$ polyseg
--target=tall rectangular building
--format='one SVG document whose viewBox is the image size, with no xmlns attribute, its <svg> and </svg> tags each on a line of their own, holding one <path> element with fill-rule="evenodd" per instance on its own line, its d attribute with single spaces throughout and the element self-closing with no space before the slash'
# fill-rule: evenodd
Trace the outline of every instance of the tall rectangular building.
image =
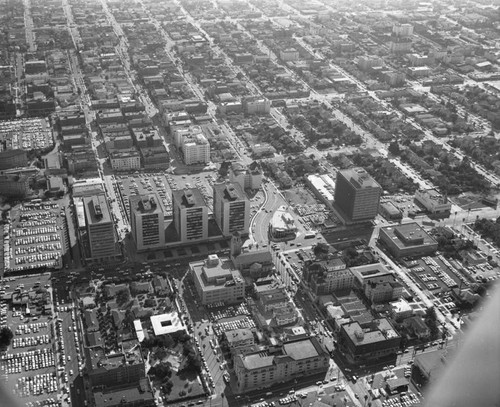
<svg viewBox="0 0 500 407">
<path fill-rule="evenodd" d="M 214 217 L 224 236 L 229 236 L 235 232 L 239 232 L 243 234 L 247 234 L 249 229 L 250 211 L 250 203 L 241 186 L 237 183 L 223 183 L 213 185 L 213 195 Z"/>
<path fill-rule="evenodd" d="M 172 193 L 172 200 L 174 225 L 182 242 L 203 240 L 208 238 L 208 209 L 201 193 L 198 189 L 186 189 L 184 190 L 174 190 Z"/>
<path fill-rule="evenodd" d="M 93 260 L 104 261 L 109 260 L 116 257 L 115 236 L 115 229 L 110 214 L 106 199 L 104 195 L 95 195 L 97 196 L 83 198 L 85 218 L 88 236 L 90 255 Z"/>
<path fill-rule="evenodd" d="M 380 198 L 382 191 L 381 187 L 363 168 L 353 168 L 340 171 L 337 174 L 335 193 L 335 204 L 346 218 L 345 220 L 352 222 L 373 220 L 377 216 Z"/>
<path fill-rule="evenodd" d="M 130 196 L 131 231 L 133 238 L 136 243 L 138 251 L 161 247 L 165 246 L 165 233 L 164 216 L 160 206 L 156 195 L 150 195 L 146 196 Z"/>
</svg>

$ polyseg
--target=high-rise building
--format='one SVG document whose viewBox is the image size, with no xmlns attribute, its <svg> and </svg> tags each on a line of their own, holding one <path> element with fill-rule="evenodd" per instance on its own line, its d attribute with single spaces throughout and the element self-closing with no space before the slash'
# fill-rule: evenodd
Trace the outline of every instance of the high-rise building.
<svg viewBox="0 0 500 407">
<path fill-rule="evenodd" d="M 91 260 L 102 261 L 106 261 L 115 258 L 117 254 L 115 243 L 115 232 L 113 223 L 110 214 L 106 199 L 104 195 L 98 195 L 96 196 L 83 198 L 85 218 L 86 223 Z"/>
<path fill-rule="evenodd" d="M 337 172 L 335 195 L 335 205 L 342 212 L 341 215 L 344 216 L 346 221 L 352 222 L 373 220 L 377 214 L 382 189 L 378 183 L 362 168 L 353 168 Z"/>
<path fill-rule="evenodd" d="M 133 238 L 136 243 L 138 251 L 161 247 L 165 245 L 165 236 L 164 215 L 159 204 L 158 199 L 156 195 L 140 196 L 130 196 L 131 231 Z"/>
<path fill-rule="evenodd" d="M 208 238 L 208 209 L 201 193 L 198 189 L 187 189 L 183 190 L 174 190 L 172 193 L 172 200 L 174 225 L 179 235 L 181 242 L 203 240 Z"/>
<path fill-rule="evenodd" d="M 213 195 L 214 217 L 224 236 L 229 236 L 234 232 L 239 232 L 243 234 L 248 234 L 250 215 L 250 203 L 239 183 L 223 183 L 213 185 Z"/>
<path fill-rule="evenodd" d="M 184 161 L 186 165 L 197 164 L 204 164 L 210 162 L 210 145 L 206 137 L 202 134 L 198 134 L 193 136 L 187 136 L 183 138 L 182 146 L 182 150 L 184 157 Z"/>
</svg>

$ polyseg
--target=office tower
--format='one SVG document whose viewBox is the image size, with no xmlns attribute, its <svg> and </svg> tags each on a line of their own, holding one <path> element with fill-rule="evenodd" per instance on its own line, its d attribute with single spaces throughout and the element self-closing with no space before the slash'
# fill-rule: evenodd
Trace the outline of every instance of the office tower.
<svg viewBox="0 0 500 407">
<path fill-rule="evenodd" d="M 115 232 L 113 223 L 106 200 L 105 195 L 98 195 L 96 196 L 83 198 L 84 206 L 84 210 L 87 227 L 88 238 L 90 249 L 90 255 L 92 260 L 103 261 L 109 260 L 116 257 L 117 253 L 115 245 Z"/>
<path fill-rule="evenodd" d="M 161 247 L 165 246 L 165 236 L 164 215 L 156 195 L 150 195 L 146 196 L 130 196 L 130 203 L 131 229 L 133 239 L 136 243 L 138 251 Z"/>
<path fill-rule="evenodd" d="M 237 183 L 223 183 L 213 185 L 213 195 L 214 217 L 224 236 L 229 236 L 234 232 L 239 232 L 243 234 L 248 234 L 250 215 L 250 203 L 241 186 Z"/>
<path fill-rule="evenodd" d="M 382 190 L 379 184 L 362 168 L 353 168 L 337 172 L 335 195 L 335 205 L 342 212 L 341 215 L 345 216 L 345 220 L 352 222 L 373 220 L 376 216 L 378 212 L 378 207 Z"/>
<path fill-rule="evenodd" d="M 208 209 L 201 193 L 198 189 L 186 189 L 184 190 L 174 190 L 172 193 L 172 198 L 174 225 L 182 242 L 194 241 L 199 240 L 203 240 L 208 238 Z"/>
</svg>

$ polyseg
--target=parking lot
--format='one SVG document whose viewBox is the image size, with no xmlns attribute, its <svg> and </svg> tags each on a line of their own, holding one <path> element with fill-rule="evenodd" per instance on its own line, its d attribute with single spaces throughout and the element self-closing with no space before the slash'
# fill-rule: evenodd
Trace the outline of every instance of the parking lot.
<svg viewBox="0 0 500 407">
<path fill-rule="evenodd" d="M 51 290 L 49 276 L 45 274 L 15 279 L 11 278 L 3 279 L 0 288 L 2 294 L 1 309 L 1 324 L 10 327 L 14 334 L 12 344 L 1 360 L 1 370 L 2 380 L 7 388 L 11 389 L 22 401 L 28 407 L 34 406 L 55 407 L 58 403 L 58 395 L 61 390 L 57 367 L 58 361 L 54 338 L 55 338 L 51 308 L 46 298 L 51 296 Z M 31 298 L 31 300 L 19 301 L 20 298 Z"/>
<path fill-rule="evenodd" d="M 11 216 L 10 235 L 6 237 L 9 256 L 9 269 L 15 271 L 32 269 L 41 267 L 56 268 L 61 268 L 63 255 L 66 251 L 67 241 L 65 223 L 65 214 L 56 202 L 50 201 L 43 202 L 39 200 L 34 202 L 24 203 L 12 209 Z"/>
<path fill-rule="evenodd" d="M 37 149 L 42 150 L 53 145 L 53 136 L 52 131 L 47 119 L 37 118 L 29 118 L 17 120 L 0 122 L 0 140 L 6 140 L 8 149 L 37 150 Z"/>
<path fill-rule="evenodd" d="M 448 292 L 453 288 L 460 286 L 466 287 L 470 285 L 470 281 L 455 267 L 456 261 L 454 265 L 442 256 L 436 256 L 434 257 L 424 257 L 413 262 L 410 269 L 412 274 L 415 278 L 420 289 L 425 290 L 425 289 L 435 294 Z"/>
</svg>

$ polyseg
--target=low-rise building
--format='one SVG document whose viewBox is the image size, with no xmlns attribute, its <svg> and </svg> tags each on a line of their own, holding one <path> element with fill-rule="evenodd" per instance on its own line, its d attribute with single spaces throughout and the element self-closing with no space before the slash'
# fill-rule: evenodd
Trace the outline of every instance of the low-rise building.
<svg viewBox="0 0 500 407">
<path fill-rule="evenodd" d="M 449 202 L 446 196 L 443 197 L 437 190 L 433 189 L 427 189 L 423 190 L 417 190 L 415 193 L 415 202 L 420 206 L 424 208 L 429 214 L 441 217 L 449 217 L 451 210 L 451 202 Z"/>
<path fill-rule="evenodd" d="M 28 165 L 27 156 L 27 152 L 23 150 L 17 149 L 13 149 L 15 150 L 10 150 L 0 151 L 0 170 L 4 170 L 19 167 L 24 167 Z"/>
<path fill-rule="evenodd" d="M 389 226 L 380 229 L 379 238 L 380 242 L 385 245 L 391 254 L 396 258 L 405 257 L 432 255 L 437 249 L 438 245 L 435 239 L 428 234 L 421 226 L 416 223 L 408 223 L 395 226 Z"/>
<path fill-rule="evenodd" d="M 381 216 L 388 220 L 395 221 L 402 219 L 402 214 L 400 210 L 391 202 L 385 202 L 380 204 L 379 208 L 379 212 Z"/>
<path fill-rule="evenodd" d="M 141 379 L 145 378 L 145 365 L 138 348 L 134 351 L 129 351 L 125 353 L 120 352 L 107 356 L 102 348 L 94 347 L 91 349 L 85 347 L 85 360 L 90 383 L 92 387 L 102 386 L 112 388 L 117 386 L 129 384 L 133 385 L 138 384 Z"/>
<path fill-rule="evenodd" d="M 351 271 L 355 277 L 357 286 L 362 289 L 367 299 L 374 303 L 379 303 L 386 302 L 398 299 L 401 297 L 403 290 L 403 286 L 396 279 L 393 273 L 389 271 L 380 263 L 376 263 L 351 268 Z"/>
<path fill-rule="evenodd" d="M 31 191 L 30 186 L 30 177 L 24 175 L 10 174 L 5 175 L 0 175 L 0 187 L 1 195 L 8 197 L 19 198 L 23 198 L 29 195 Z"/>
<path fill-rule="evenodd" d="M 323 347 L 315 337 L 310 337 L 301 339 L 294 341 L 286 342 L 278 346 L 271 346 L 264 350 L 243 355 L 239 354 L 234 357 L 234 367 L 236 378 L 236 390 L 239 394 L 254 390 L 268 388 L 274 384 L 316 374 L 325 373 L 329 367 L 329 355 Z"/>
<path fill-rule="evenodd" d="M 232 163 L 228 171 L 230 181 L 237 183 L 244 189 L 256 190 L 260 188 L 262 181 L 262 170 L 260 166 L 256 161 L 252 163 L 247 167 L 240 163 Z"/>
<path fill-rule="evenodd" d="M 308 185 L 316 196 L 319 199 L 326 205 L 330 208 L 332 207 L 335 199 L 335 180 L 328 174 L 318 175 L 315 174 L 307 176 L 306 181 Z"/>
<path fill-rule="evenodd" d="M 282 241 L 291 240 L 295 239 L 298 229 L 293 218 L 287 210 L 285 206 L 280 206 L 273 215 L 269 224 L 269 233 L 272 240 L 278 241 Z"/>
<path fill-rule="evenodd" d="M 245 293 L 245 285 L 244 280 L 240 272 L 234 266 L 232 261 L 227 258 L 220 258 L 216 255 L 209 255 L 208 259 L 202 261 L 190 263 L 190 270 L 194 280 L 194 284 L 199 297 L 203 305 L 218 303 L 237 303 L 243 301 Z"/>
<path fill-rule="evenodd" d="M 303 279 L 309 286 L 313 294 L 317 296 L 329 294 L 335 291 L 349 289 L 353 288 L 354 280 L 354 275 L 346 266 L 344 262 L 339 258 L 332 258 L 330 259 L 315 261 L 307 261 L 303 270 Z"/>
<path fill-rule="evenodd" d="M 393 301 L 389 303 L 390 312 L 393 319 L 405 319 L 411 317 L 413 314 L 413 309 L 405 299 L 401 298 L 396 301 Z"/>
<path fill-rule="evenodd" d="M 229 348 L 233 351 L 237 350 L 238 348 L 250 346 L 254 344 L 254 338 L 253 334 L 251 330 L 247 328 L 237 329 L 228 331 L 224 333 L 225 336 L 228 343 Z"/>
<path fill-rule="evenodd" d="M 258 114 L 270 114 L 271 101 L 268 99 L 263 97 L 251 96 L 252 97 L 247 97 L 243 99 L 242 104 L 244 113 L 249 115 Z"/>
<path fill-rule="evenodd" d="M 351 363 L 359 362 L 383 358 L 389 355 L 396 353 L 399 349 L 401 338 L 397 332 L 386 318 L 373 320 L 368 328 L 362 328 L 358 322 L 353 322 L 345 324 L 340 327 L 339 338 L 339 345 L 347 359 Z"/>
<path fill-rule="evenodd" d="M 111 167 L 116 171 L 133 171 L 141 169 L 141 158 L 139 152 L 135 149 L 131 149 L 124 151 L 117 151 L 113 152 L 110 156 Z"/>
</svg>

